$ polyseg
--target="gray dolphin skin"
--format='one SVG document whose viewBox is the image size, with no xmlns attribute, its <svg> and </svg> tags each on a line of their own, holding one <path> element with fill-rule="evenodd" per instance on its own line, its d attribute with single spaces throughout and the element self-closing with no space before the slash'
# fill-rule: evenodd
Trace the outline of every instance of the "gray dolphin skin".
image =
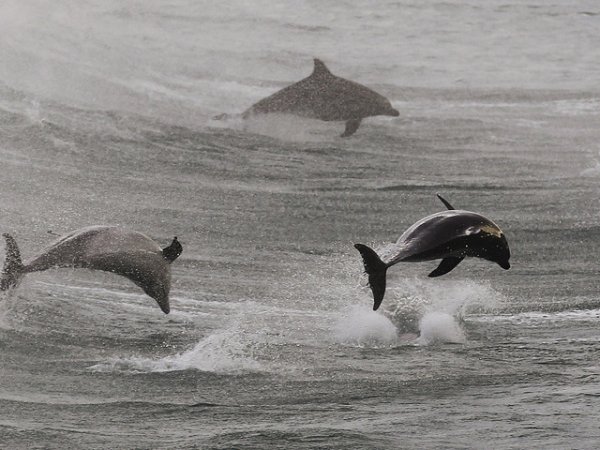
<svg viewBox="0 0 600 450">
<path fill-rule="evenodd" d="M 346 121 L 345 130 L 341 136 L 346 137 L 354 134 L 359 127 L 363 118 L 381 115 L 397 117 L 399 113 L 385 97 L 362 85 L 333 75 L 322 61 L 314 58 L 314 70 L 310 76 L 279 91 L 259 101 L 243 113 L 242 117 L 247 118 L 256 114 L 267 114 L 274 113 L 289 114 L 328 121 Z"/>
<path fill-rule="evenodd" d="M 400 262 L 418 262 L 442 259 L 438 267 L 430 273 L 428 277 L 438 277 L 451 271 L 466 257 L 477 257 L 494 262 L 504 269 L 509 269 L 510 250 L 504 234 L 496 224 L 482 215 L 464 210 L 456 210 L 443 198 L 438 193 L 438 197 L 449 210 L 427 216 L 414 224 L 401 235 L 396 244 L 396 250 L 389 261 L 383 262 L 374 250 L 363 244 L 355 244 L 363 259 L 365 271 L 369 277 L 369 283 L 374 299 L 373 311 L 378 309 L 384 297 L 386 285 L 386 272 L 388 268 Z"/>
<path fill-rule="evenodd" d="M 0 281 L 0 292 L 16 286 L 24 274 L 55 268 L 71 267 L 105 271 L 124 276 L 133 282 L 158 303 L 162 311 L 166 314 L 170 313 L 169 297 L 171 274 L 170 264 L 182 253 L 182 247 L 176 236 L 169 246 L 163 249 L 153 240 L 141 233 L 113 226 L 92 226 L 76 230 L 62 237 L 45 249 L 42 253 L 22 264 L 19 249 L 15 240 L 9 233 L 2 234 L 6 242 L 6 258 Z"/>
</svg>

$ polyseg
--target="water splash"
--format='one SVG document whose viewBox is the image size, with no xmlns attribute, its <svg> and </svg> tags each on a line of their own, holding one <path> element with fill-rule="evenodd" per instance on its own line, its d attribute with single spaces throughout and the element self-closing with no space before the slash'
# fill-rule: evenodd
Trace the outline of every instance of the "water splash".
<svg viewBox="0 0 600 450">
<path fill-rule="evenodd" d="M 433 311 L 425 314 L 421 319 L 419 323 L 420 335 L 417 342 L 422 345 L 429 345 L 437 343 L 466 343 L 466 334 L 455 317 L 450 314 L 437 311 Z"/>
<path fill-rule="evenodd" d="M 447 342 L 460 343 L 466 341 L 466 336 L 460 324 L 463 317 L 470 312 L 490 312 L 496 309 L 504 299 L 501 295 L 489 286 L 484 284 L 471 281 L 446 281 L 438 280 L 434 283 L 429 280 L 414 279 L 402 281 L 401 286 L 390 290 L 387 300 L 386 313 L 397 327 L 400 332 L 420 332 L 419 343 L 426 345 L 438 342 Z"/>
<path fill-rule="evenodd" d="M 196 370 L 221 374 L 238 374 L 252 372 L 259 372 L 263 370 L 261 364 L 253 358 L 252 345 L 243 341 L 238 330 L 234 328 L 217 332 L 204 338 L 188 351 L 158 359 L 139 357 L 134 356 L 129 358 L 115 358 L 103 363 L 99 363 L 89 368 L 94 371 L 105 372 L 121 371 L 126 372 L 165 372 L 189 370 Z"/>
<path fill-rule="evenodd" d="M 429 279 L 414 278 L 402 280 L 399 286 L 389 289 L 389 296 L 386 300 L 388 304 L 387 310 L 394 316 L 402 316 L 406 310 L 423 313 L 430 311 L 439 311 L 462 317 L 467 313 L 478 312 L 488 312 L 496 310 L 504 301 L 504 297 L 487 284 L 468 280 L 438 280 L 434 282 Z"/>
<path fill-rule="evenodd" d="M 389 346 L 397 343 L 398 339 L 397 329 L 390 319 L 379 313 L 372 310 L 366 306 L 362 305 L 355 305 L 350 308 L 337 323 L 334 328 L 334 338 L 336 342 L 360 346 L 372 347 L 375 346 Z"/>
</svg>

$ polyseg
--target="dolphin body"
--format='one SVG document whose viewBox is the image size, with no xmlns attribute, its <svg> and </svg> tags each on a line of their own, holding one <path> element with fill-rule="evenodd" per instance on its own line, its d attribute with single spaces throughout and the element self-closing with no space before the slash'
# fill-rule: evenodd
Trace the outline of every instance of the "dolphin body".
<svg viewBox="0 0 600 450">
<path fill-rule="evenodd" d="M 393 108 L 388 99 L 363 85 L 333 75 L 322 61 L 314 58 L 314 70 L 310 76 L 279 91 L 261 100 L 252 106 L 242 114 L 243 119 L 253 115 L 274 113 L 289 114 L 328 121 L 345 121 L 345 132 L 340 136 L 345 137 L 354 134 L 359 127 L 363 118 L 380 115 L 399 117 L 399 112 Z"/>
<path fill-rule="evenodd" d="M 27 273 L 43 271 L 52 268 L 61 268 L 65 267 L 82 268 L 111 272 L 125 277 L 132 281 L 157 302 L 164 314 L 170 313 L 169 297 L 171 274 L 170 264 L 182 253 L 182 247 L 176 236 L 169 246 L 163 249 L 153 240 L 141 233 L 112 226 L 91 226 L 76 230 L 62 237 L 45 249 L 42 253 L 23 264 L 21 260 L 19 248 L 14 238 L 9 233 L 2 234 L 6 242 L 6 258 L 0 280 L 0 292 L 17 285 L 21 278 Z"/>
<path fill-rule="evenodd" d="M 439 266 L 429 274 L 429 277 L 438 277 L 450 272 L 466 257 L 477 257 L 494 262 L 507 271 L 510 267 L 510 250 L 504 234 L 496 224 L 480 214 L 462 210 L 456 210 L 443 198 L 438 193 L 438 197 L 449 210 L 433 214 L 418 221 L 402 234 L 397 242 L 397 250 L 387 263 L 382 261 L 375 251 L 363 244 L 355 244 L 363 259 L 365 271 L 369 276 L 369 284 L 373 294 L 374 302 L 373 311 L 378 309 L 384 297 L 386 285 L 386 272 L 388 268 L 400 262 L 417 262 L 441 259 Z"/>
</svg>

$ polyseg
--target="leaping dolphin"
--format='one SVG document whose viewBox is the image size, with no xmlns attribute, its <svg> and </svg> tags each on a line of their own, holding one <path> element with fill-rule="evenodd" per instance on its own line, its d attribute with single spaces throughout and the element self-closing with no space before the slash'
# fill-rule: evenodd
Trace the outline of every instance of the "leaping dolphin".
<svg viewBox="0 0 600 450">
<path fill-rule="evenodd" d="M 374 250 L 363 244 L 355 244 L 363 259 L 365 271 L 369 277 L 369 284 L 373 294 L 374 302 L 373 311 L 378 309 L 385 295 L 387 269 L 399 262 L 417 262 L 441 259 L 439 266 L 429 274 L 429 277 L 438 277 L 451 271 L 466 257 L 477 257 L 494 262 L 504 269 L 509 269 L 510 250 L 504 234 L 500 228 L 490 220 L 479 214 L 462 210 L 457 210 L 438 193 L 438 197 L 449 210 L 430 215 L 418 221 L 402 234 L 397 241 L 397 249 L 388 262 L 383 262 Z"/>
<path fill-rule="evenodd" d="M 362 119 L 367 117 L 381 115 L 399 117 L 399 112 L 393 108 L 388 99 L 363 85 L 333 75 L 322 61 L 314 58 L 314 70 L 310 76 L 279 91 L 261 100 L 252 106 L 242 114 L 243 119 L 253 115 L 274 113 L 289 114 L 328 121 L 346 121 L 345 130 L 341 136 L 346 137 L 354 134 L 359 127 Z"/>
<path fill-rule="evenodd" d="M 171 274 L 170 264 L 182 253 L 183 249 L 177 238 L 174 238 L 169 246 L 163 249 L 155 242 L 144 234 L 114 226 L 91 226 L 76 230 L 60 238 L 37 256 L 23 264 L 21 260 L 19 248 L 14 238 L 9 233 L 2 234 L 6 242 L 6 258 L 0 280 L 0 291 L 15 287 L 23 276 L 28 273 L 63 267 L 82 268 L 111 272 L 125 277 L 132 281 L 157 302 L 163 312 L 167 315 L 170 310 L 169 297 Z"/>
</svg>

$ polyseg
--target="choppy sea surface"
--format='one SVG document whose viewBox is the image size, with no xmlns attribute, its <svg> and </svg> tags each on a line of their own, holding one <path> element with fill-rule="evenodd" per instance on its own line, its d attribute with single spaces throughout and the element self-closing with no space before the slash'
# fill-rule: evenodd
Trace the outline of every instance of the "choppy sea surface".
<svg viewBox="0 0 600 450">
<path fill-rule="evenodd" d="M 92 224 L 116 224 L 144 232 L 165 246 L 177 234 L 185 253 L 174 263 L 170 315 L 163 315 L 154 301 L 125 279 L 109 274 L 66 269 L 28 275 L 19 288 L 0 297 L 0 448 L 286 448 L 598 448 L 600 411 L 600 214 L 598 201 L 600 170 L 600 5 L 594 1 L 491 0 L 446 2 L 407 0 L 392 2 L 344 1 L 271 2 L 7 0 L 0 3 L 0 230 L 14 234 L 25 258 L 35 255 L 57 235 Z M 483 260 L 466 260 L 447 276 L 434 280 L 426 277 L 437 263 L 400 264 L 389 270 L 387 296 L 376 313 L 354 243 L 361 242 L 382 250 L 416 220 L 444 208 L 434 194 L 441 193 L 457 207 L 484 213 L 504 230 L 513 252 L 509 272 Z M 213 121 L 214 114 L 241 112 L 261 98 L 311 73 L 313 56 L 321 58 L 335 74 L 363 83 L 388 97 L 401 116 L 366 119 L 353 137 L 342 140 L 343 125 L 284 117 L 241 121 Z"/>
</svg>

